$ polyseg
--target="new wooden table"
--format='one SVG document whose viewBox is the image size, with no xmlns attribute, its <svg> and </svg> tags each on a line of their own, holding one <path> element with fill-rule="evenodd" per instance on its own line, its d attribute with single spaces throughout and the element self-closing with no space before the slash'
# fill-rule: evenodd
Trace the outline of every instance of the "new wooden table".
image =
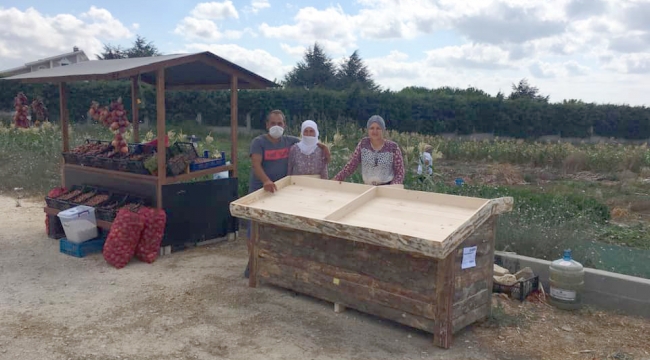
<svg viewBox="0 0 650 360">
<path fill-rule="evenodd" d="M 272 193 L 260 190 L 230 203 L 232 216 L 251 220 L 249 285 L 254 288 L 261 282 L 286 288 L 334 303 L 336 312 L 348 307 L 433 333 L 436 346 L 447 348 L 451 347 L 452 334 L 489 315 L 491 304 L 495 230 L 497 215 L 512 210 L 513 198 L 485 199 L 407 190 L 396 187 L 379 187 L 296 176 L 290 176 L 276 182 L 279 191 Z"/>
</svg>

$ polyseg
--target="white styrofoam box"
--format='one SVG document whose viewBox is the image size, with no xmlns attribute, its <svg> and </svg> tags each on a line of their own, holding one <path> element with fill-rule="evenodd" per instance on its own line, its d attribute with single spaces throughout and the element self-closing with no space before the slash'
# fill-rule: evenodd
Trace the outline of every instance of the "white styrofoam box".
<svg viewBox="0 0 650 360">
<path fill-rule="evenodd" d="M 98 232 L 95 212 L 95 208 L 81 205 L 59 212 L 58 214 L 67 239 L 72 242 L 79 243 L 96 238 L 98 236 Z"/>
<path fill-rule="evenodd" d="M 224 171 L 222 172 L 213 174 L 213 180 L 220 179 L 226 179 L 229 177 L 229 173 L 228 171 Z M 230 161 L 228 161 L 227 160 L 226 165 L 230 165 Z"/>
</svg>

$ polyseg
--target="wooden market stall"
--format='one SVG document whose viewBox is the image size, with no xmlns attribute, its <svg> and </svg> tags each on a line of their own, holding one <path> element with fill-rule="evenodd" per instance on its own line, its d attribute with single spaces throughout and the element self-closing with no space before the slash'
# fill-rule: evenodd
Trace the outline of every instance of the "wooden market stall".
<svg viewBox="0 0 650 360">
<path fill-rule="evenodd" d="M 495 231 L 497 215 L 512 210 L 513 198 L 484 199 L 408 190 L 388 186 L 379 187 L 296 176 L 288 176 L 276 182 L 278 190 L 275 194 L 259 190 L 231 203 L 230 210 L 234 216 L 251 220 L 249 286 L 254 287 L 263 282 L 287 288 L 334 303 L 336 312 L 349 307 L 432 333 L 436 345 L 443 348 L 451 347 L 452 334 L 489 314 L 491 302 Z"/>
<path fill-rule="evenodd" d="M 60 96 L 60 121 L 63 143 L 62 150 L 67 153 L 70 149 L 69 134 L 68 90 L 66 85 L 71 82 L 130 79 L 132 109 L 129 117 L 132 121 L 134 142 L 139 142 L 138 99 L 139 81 L 154 85 L 156 90 L 156 139 L 164 139 L 166 134 L 166 119 L 165 92 L 187 90 L 231 90 L 231 133 L 230 164 L 186 173 L 168 177 L 166 156 L 157 156 L 157 175 L 148 175 L 111 170 L 62 162 L 62 186 L 69 188 L 75 185 L 92 184 L 145 197 L 158 208 L 164 208 L 167 213 L 167 226 L 162 246 L 173 246 L 191 242 L 197 242 L 236 233 L 238 227 L 236 219 L 230 215 L 228 208 L 230 202 L 238 198 L 237 169 L 238 89 L 264 89 L 278 85 L 252 72 L 209 52 L 179 54 L 137 58 L 88 61 L 9 77 L 2 80 L 26 83 L 58 83 Z M 228 179 L 183 183 L 190 180 L 227 171 L 229 175 Z M 166 141 L 157 141 L 157 154 L 166 154 Z M 60 210 L 46 207 L 45 212 L 54 217 Z M 111 223 L 99 220 L 98 226 L 110 229 Z"/>
</svg>

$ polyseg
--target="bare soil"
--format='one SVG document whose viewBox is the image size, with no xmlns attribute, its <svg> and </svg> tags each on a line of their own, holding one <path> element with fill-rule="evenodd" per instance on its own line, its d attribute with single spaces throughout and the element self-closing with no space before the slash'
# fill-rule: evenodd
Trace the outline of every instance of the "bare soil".
<svg viewBox="0 0 650 360">
<path fill-rule="evenodd" d="M 118 270 L 108 265 L 99 253 L 80 259 L 60 254 L 58 241 L 46 238 L 42 202 L 21 200 L 19 208 L 14 198 L 0 195 L 0 359 L 24 360 L 75 359 L 319 359 L 605 359 L 615 351 L 628 357 L 609 357 L 624 359 L 643 359 L 650 351 L 650 321 L 630 317 L 592 312 L 567 317 L 544 304 L 520 303 L 504 300 L 507 315 L 518 320 L 508 326 L 491 327 L 489 322 L 469 328 L 456 335 L 452 349 L 443 350 L 432 346 L 432 335 L 350 310 L 337 315 L 332 304 L 265 285 L 252 290 L 242 275 L 247 259 L 244 240 L 194 248 L 162 257 L 151 265 L 134 260 L 125 268 Z M 557 330 L 568 324 L 573 331 Z M 571 354 L 575 351 L 588 350 L 593 352 Z M 551 345 L 559 341 L 557 350 Z"/>
</svg>

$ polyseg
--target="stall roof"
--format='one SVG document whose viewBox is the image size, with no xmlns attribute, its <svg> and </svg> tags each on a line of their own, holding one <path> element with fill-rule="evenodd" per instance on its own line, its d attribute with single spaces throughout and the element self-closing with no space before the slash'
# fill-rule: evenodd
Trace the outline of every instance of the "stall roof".
<svg viewBox="0 0 650 360">
<path fill-rule="evenodd" d="M 116 80 L 139 76 L 142 81 L 153 85 L 156 81 L 156 70 L 165 69 L 165 85 L 167 90 L 214 89 L 229 89 L 231 75 L 236 75 L 239 89 L 262 89 L 280 86 L 269 80 L 210 52 L 203 52 L 191 54 L 177 54 L 137 58 L 86 61 L 64 66 L 8 77 L 2 80 L 13 80 L 25 83 L 52 83 L 101 80 Z"/>
</svg>

